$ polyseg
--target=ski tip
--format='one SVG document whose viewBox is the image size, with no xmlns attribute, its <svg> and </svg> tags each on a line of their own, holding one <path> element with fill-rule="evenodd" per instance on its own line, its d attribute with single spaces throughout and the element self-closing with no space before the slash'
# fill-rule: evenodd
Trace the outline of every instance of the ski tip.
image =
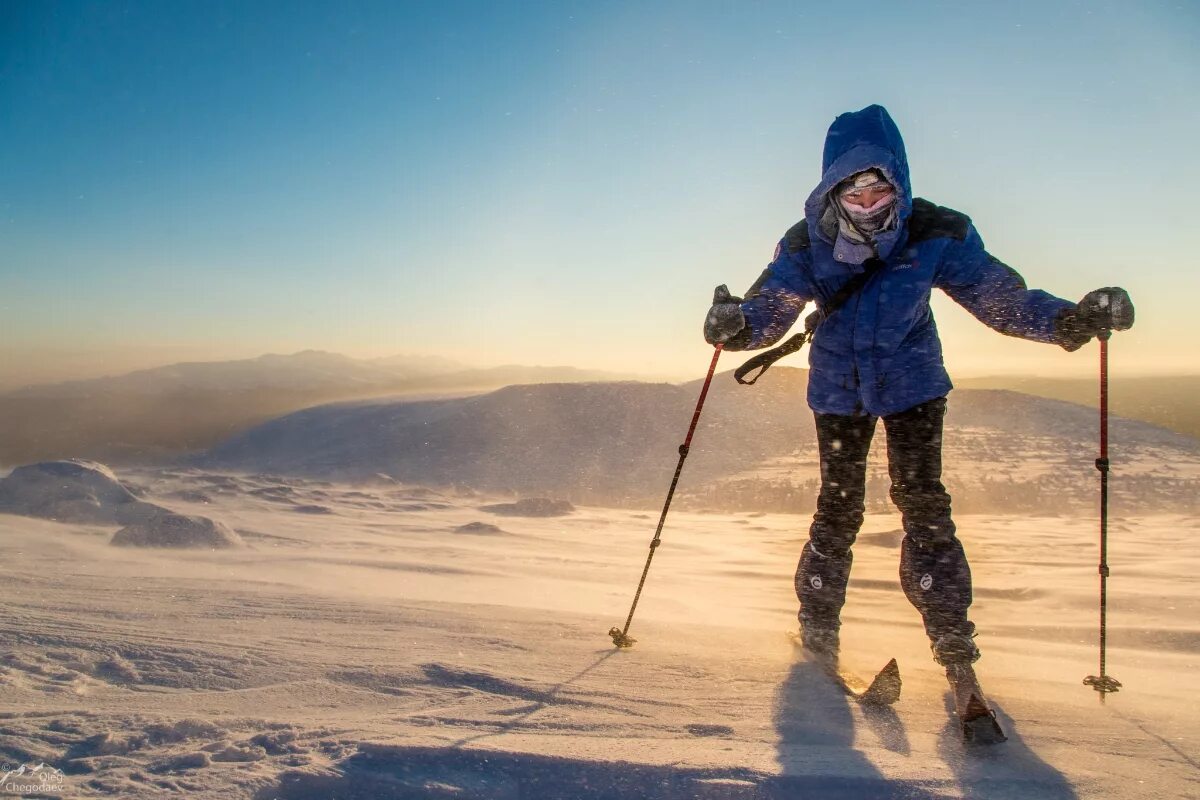
<svg viewBox="0 0 1200 800">
<path fill-rule="evenodd" d="M 868 688 L 859 699 L 861 703 L 873 705 L 891 705 L 897 702 L 901 696 L 902 682 L 897 661 L 893 657 L 876 676 Z"/>
<path fill-rule="evenodd" d="M 981 746 L 999 744 L 1007 741 L 1007 737 L 993 716 L 991 715 L 963 723 L 963 736 L 965 744 L 973 746 Z"/>
<path fill-rule="evenodd" d="M 972 693 L 969 699 L 962 723 L 962 731 L 964 742 L 969 745 L 989 745 L 1002 743 L 1007 739 L 996 718 L 995 712 L 989 709 L 986 705 L 976 694 Z"/>
</svg>

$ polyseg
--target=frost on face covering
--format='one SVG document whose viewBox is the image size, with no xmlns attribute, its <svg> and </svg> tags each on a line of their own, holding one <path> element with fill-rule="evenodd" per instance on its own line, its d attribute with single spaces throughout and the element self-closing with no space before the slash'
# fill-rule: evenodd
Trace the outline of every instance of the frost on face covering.
<svg viewBox="0 0 1200 800">
<path fill-rule="evenodd" d="M 868 170 L 857 175 L 836 189 L 838 204 L 837 212 L 850 223 L 857 233 L 868 235 L 878 231 L 891 228 L 894 223 L 895 208 L 897 195 L 894 188 L 878 170 Z M 867 207 L 862 204 L 863 198 L 867 198 L 880 195 L 876 201 Z"/>
<path fill-rule="evenodd" d="M 834 255 L 837 260 L 846 263 L 860 263 L 873 256 L 881 256 L 879 237 L 897 229 L 899 224 L 899 191 L 882 170 L 872 168 L 855 174 L 830 189 L 824 197 L 824 208 L 820 218 L 820 226 L 830 240 L 836 242 Z"/>
</svg>

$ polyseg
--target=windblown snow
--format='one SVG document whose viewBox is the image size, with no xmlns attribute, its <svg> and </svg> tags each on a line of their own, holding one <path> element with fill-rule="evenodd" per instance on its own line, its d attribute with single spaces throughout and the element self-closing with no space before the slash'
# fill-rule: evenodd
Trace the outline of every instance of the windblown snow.
<svg viewBox="0 0 1200 800">
<path fill-rule="evenodd" d="M 657 508 L 590 505 L 546 489 L 518 494 L 399 480 L 368 460 L 360 482 L 204 467 L 86 468 L 91 493 L 69 495 L 99 516 L 47 518 L 10 505 L 0 516 L 0 775 L 26 767 L 12 782 L 62 770 L 51 797 L 352 798 L 1189 798 L 1200 796 L 1200 514 L 1117 504 L 1111 525 L 1108 671 L 1125 685 L 1103 703 L 1082 679 L 1097 672 L 1097 524 L 1094 508 L 957 515 L 973 570 L 981 679 L 1011 740 L 984 751 L 965 749 L 959 740 L 945 684 L 897 579 L 899 518 L 875 505 L 860 536 L 842 637 L 847 665 L 866 676 L 896 656 L 905 681 L 901 701 L 887 710 L 858 707 L 793 650 L 785 632 L 795 626 L 792 572 L 807 530 L 806 514 L 704 509 L 702 486 L 687 466 L 681 486 L 693 497 L 669 515 L 630 633 L 638 644 L 618 652 L 605 632 L 624 624 L 657 520 Z M 152 504 L 178 516 L 210 519 L 244 543 L 236 548 L 115 547 L 110 542 L 127 523 L 106 514 L 132 503 Z M 1086 454 L 1054 455 L 1055 425 L 1024 421 L 1019 435 L 1049 443 L 1024 460 L 1037 479 L 1097 484 Z M 1001 472 L 1019 445 L 977 446 L 993 433 L 982 406 L 947 438 L 947 451 Z M 1186 441 L 1151 436 L 1122 442 L 1137 459 L 1115 463 L 1113 483 L 1169 469 L 1154 453 L 1189 454 Z M 665 494 L 674 450 L 647 485 Z M 747 463 L 746 473 L 785 469 Z M 722 435 L 702 425 L 697 441 Z"/>
</svg>

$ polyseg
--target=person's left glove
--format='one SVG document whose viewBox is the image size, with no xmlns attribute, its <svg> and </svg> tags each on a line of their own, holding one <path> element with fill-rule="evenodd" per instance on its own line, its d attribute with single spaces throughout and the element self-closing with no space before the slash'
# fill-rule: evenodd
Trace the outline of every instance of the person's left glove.
<svg viewBox="0 0 1200 800">
<path fill-rule="evenodd" d="M 1134 307 L 1127 292 L 1120 287 L 1107 287 L 1088 292 L 1074 309 L 1068 309 L 1061 314 L 1056 323 L 1056 334 L 1060 345 L 1070 351 L 1078 349 L 1092 338 L 1105 331 L 1127 330 L 1133 326 L 1135 314 Z"/>
<path fill-rule="evenodd" d="M 704 338 L 710 345 L 725 344 L 745 328 L 745 318 L 740 306 L 742 299 L 731 295 L 726 285 L 719 285 L 714 292 L 713 303 L 704 321 Z"/>
</svg>

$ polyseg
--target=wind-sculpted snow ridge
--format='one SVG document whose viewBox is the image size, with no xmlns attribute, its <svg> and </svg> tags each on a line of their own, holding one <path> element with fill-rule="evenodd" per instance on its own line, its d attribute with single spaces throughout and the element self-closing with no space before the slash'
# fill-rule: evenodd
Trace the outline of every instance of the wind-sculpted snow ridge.
<svg viewBox="0 0 1200 800">
<path fill-rule="evenodd" d="M 117 531 L 110 542 L 114 545 L 128 547 L 200 548 L 227 548 L 240 547 L 244 544 L 238 534 L 222 522 L 195 515 L 178 514 L 164 511 L 164 513 L 149 515 Z"/>
<path fill-rule="evenodd" d="M 105 465 L 86 460 L 68 459 L 19 466 L 0 482 L 0 512 L 87 523 L 120 523 L 131 522 L 141 517 L 146 510 L 145 504 Z"/>
<path fill-rule="evenodd" d="M 477 521 L 472 522 L 457 526 L 453 530 L 457 533 L 461 533 L 483 535 L 497 535 L 505 533 L 500 527 L 493 524 Z"/>
<path fill-rule="evenodd" d="M 546 498 L 523 498 L 514 502 L 508 503 L 501 503 L 481 506 L 480 510 L 497 515 L 508 516 L 543 517 L 555 517 L 569 515 L 575 511 L 574 507 L 569 501 Z"/>
<path fill-rule="evenodd" d="M 140 499 L 106 466 L 95 462 L 73 459 L 20 466 L 0 482 L 0 513 L 9 513 L 67 522 L 124 526 L 113 535 L 112 545 L 135 547 L 202 548 L 240 547 L 242 543 L 237 534 L 224 523 L 197 515 L 183 515 Z M 179 498 L 209 503 L 212 499 L 191 489 L 174 493 Z"/>
</svg>

